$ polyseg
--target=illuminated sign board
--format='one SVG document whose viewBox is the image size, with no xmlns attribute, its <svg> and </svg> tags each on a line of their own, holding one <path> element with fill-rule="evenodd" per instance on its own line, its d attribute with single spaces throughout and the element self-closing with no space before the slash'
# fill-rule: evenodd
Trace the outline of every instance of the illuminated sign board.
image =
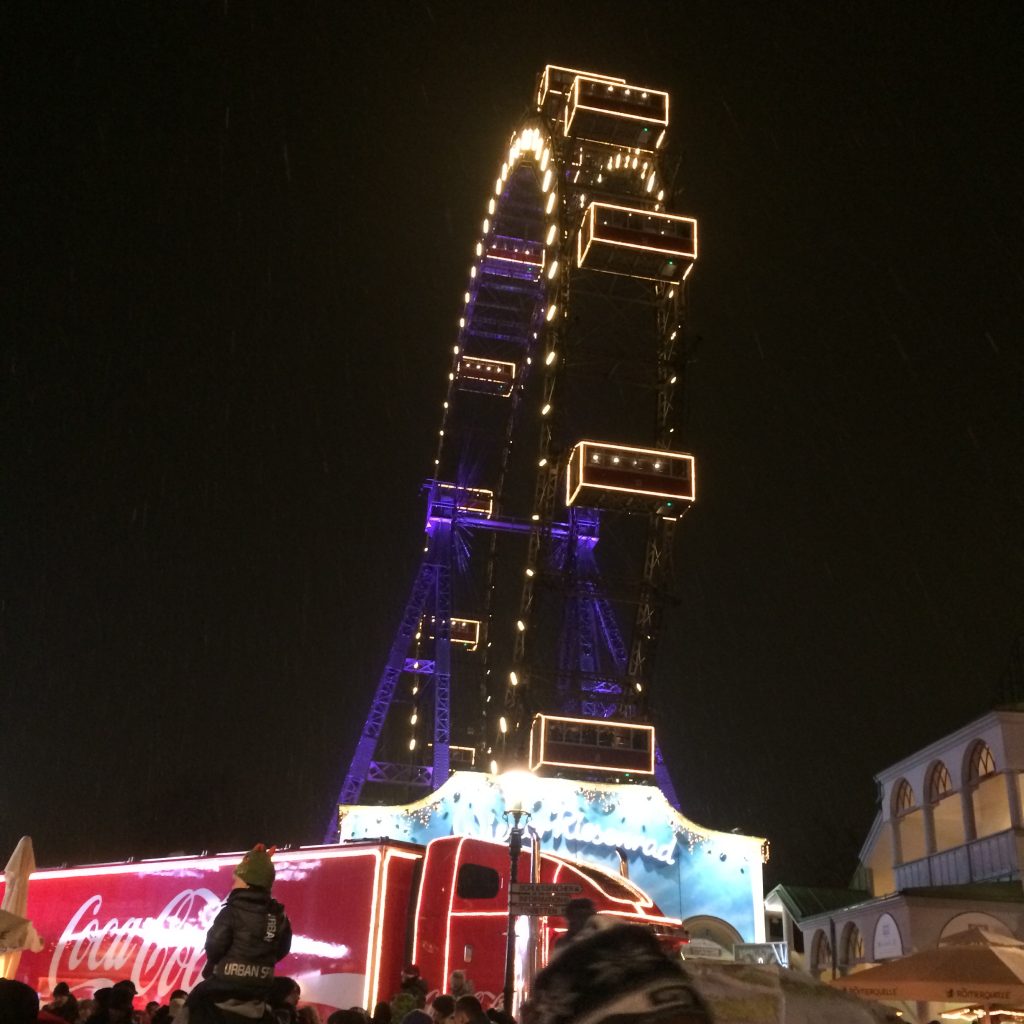
<svg viewBox="0 0 1024 1024">
<path fill-rule="evenodd" d="M 476 836 L 501 841 L 509 837 L 504 812 L 517 804 L 530 813 L 529 826 L 538 832 L 543 850 L 618 874 L 624 857 L 632 881 L 656 901 L 664 915 L 685 919 L 705 914 L 726 921 L 749 942 L 764 941 L 762 866 L 764 841 L 758 838 L 709 830 L 693 824 L 669 803 L 659 789 L 650 785 L 585 782 L 560 778 L 541 778 L 525 772 L 510 772 L 500 775 L 459 770 L 438 790 L 413 803 L 395 806 L 345 806 L 340 809 L 342 841 L 384 836 L 422 844 L 446 835 Z"/>
</svg>

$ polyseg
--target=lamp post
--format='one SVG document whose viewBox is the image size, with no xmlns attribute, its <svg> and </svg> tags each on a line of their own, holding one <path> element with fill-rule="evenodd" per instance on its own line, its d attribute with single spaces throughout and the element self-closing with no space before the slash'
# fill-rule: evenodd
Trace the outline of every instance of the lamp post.
<svg viewBox="0 0 1024 1024">
<path fill-rule="evenodd" d="M 530 820 L 530 814 L 524 811 L 519 800 L 513 807 L 503 813 L 503 817 L 507 822 L 511 817 L 511 826 L 509 838 L 510 873 L 509 903 L 503 997 L 503 1010 L 509 1014 L 513 1012 L 515 942 L 515 921 L 516 917 L 511 900 L 511 886 L 518 881 L 518 863 L 522 847 L 523 825 Z"/>
</svg>

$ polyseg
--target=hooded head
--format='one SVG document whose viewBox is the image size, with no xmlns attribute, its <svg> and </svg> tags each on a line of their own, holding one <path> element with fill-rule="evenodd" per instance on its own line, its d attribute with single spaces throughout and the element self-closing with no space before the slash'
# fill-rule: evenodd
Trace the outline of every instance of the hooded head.
<svg viewBox="0 0 1024 1024">
<path fill-rule="evenodd" d="M 275 877 L 275 871 L 271 858 L 277 848 L 271 847 L 268 851 L 262 843 L 253 847 L 244 857 L 234 872 L 235 877 L 247 886 L 268 890 L 272 887 Z"/>
</svg>

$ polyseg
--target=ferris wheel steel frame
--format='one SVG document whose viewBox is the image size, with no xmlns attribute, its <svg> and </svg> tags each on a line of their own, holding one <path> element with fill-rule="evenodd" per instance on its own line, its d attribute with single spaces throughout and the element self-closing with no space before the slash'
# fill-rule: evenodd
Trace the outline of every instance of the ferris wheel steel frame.
<svg viewBox="0 0 1024 1024">
<path fill-rule="evenodd" d="M 668 125 L 668 94 L 611 77 L 548 65 L 539 78 L 535 112 L 513 132 L 482 221 L 451 358 L 431 477 L 426 483 L 427 509 L 422 558 L 337 801 L 340 806 L 357 803 L 368 783 L 436 790 L 454 766 L 452 754 L 506 761 L 522 747 L 530 728 L 532 674 L 556 681 L 550 689 L 562 710 L 585 718 L 639 720 L 648 714 L 649 679 L 676 522 L 693 496 L 692 457 L 688 489 L 675 480 L 661 485 L 679 490 L 646 498 L 636 483 L 642 474 L 665 473 L 675 441 L 673 419 L 684 286 L 697 255 L 696 221 L 666 212 L 663 145 Z M 579 469 L 617 483 L 587 491 L 601 499 L 582 506 L 560 500 L 567 462 L 554 437 L 572 432 L 558 404 L 566 373 L 567 332 L 577 286 L 589 278 L 607 280 L 607 302 L 621 302 L 621 278 L 631 279 L 628 300 L 653 308 L 654 337 L 645 360 L 653 360 L 654 430 L 647 447 L 600 441 L 591 458 L 608 464 Z M 600 576 L 595 555 L 603 515 L 638 515 L 647 519 L 643 558 L 628 641 Z M 506 664 L 494 665 L 498 537 L 525 537 L 525 556 Z M 479 731 L 470 746 L 452 743 L 452 647 L 479 653 Z M 558 650 L 540 667 L 531 653 L 531 634 L 538 603 L 555 591 L 562 608 Z M 456 618 L 455 562 L 459 553 L 483 564 L 480 619 Z M 528 513 L 506 486 L 510 474 L 529 475 L 512 448 L 536 432 L 532 496 Z M 389 718 L 401 703 L 413 706 L 406 756 L 383 758 L 380 749 Z M 670 801 L 678 803 L 659 749 L 655 777 Z M 332 814 L 327 839 L 337 835 L 337 818 Z"/>
</svg>

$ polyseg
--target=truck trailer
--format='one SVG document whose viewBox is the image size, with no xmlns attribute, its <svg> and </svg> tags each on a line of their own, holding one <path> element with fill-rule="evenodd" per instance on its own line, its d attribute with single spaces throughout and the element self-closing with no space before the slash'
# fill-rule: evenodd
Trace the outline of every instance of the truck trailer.
<svg viewBox="0 0 1024 1024">
<path fill-rule="evenodd" d="M 452 970 L 462 970 L 473 982 L 484 1007 L 499 1003 L 504 982 L 511 874 L 509 847 L 504 843 L 468 836 L 446 836 L 423 845 L 384 838 L 282 850 L 275 854 L 276 878 L 272 894 L 285 905 L 294 933 L 291 953 L 278 965 L 277 973 L 293 977 L 302 988 L 302 999 L 326 1012 L 360 1005 L 369 1009 L 396 993 L 404 964 L 415 963 L 431 991 L 444 991 Z M 241 852 L 211 856 L 191 856 L 34 871 L 29 879 L 27 914 L 45 944 L 40 952 L 23 952 L 14 975 L 48 997 L 59 980 L 67 983 L 81 999 L 123 978 L 133 981 L 142 1000 L 166 1003 L 174 989 L 190 990 L 202 978 L 205 934 L 231 887 Z M 527 847 L 518 857 L 518 877 L 593 901 L 597 911 L 654 927 L 670 942 L 681 937 L 680 920 L 668 917 L 637 885 L 602 868 Z M 515 916 L 517 977 L 522 978 L 528 961 L 545 963 L 566 922 L 560 915 L 537 916 Z"/>
</svg>

